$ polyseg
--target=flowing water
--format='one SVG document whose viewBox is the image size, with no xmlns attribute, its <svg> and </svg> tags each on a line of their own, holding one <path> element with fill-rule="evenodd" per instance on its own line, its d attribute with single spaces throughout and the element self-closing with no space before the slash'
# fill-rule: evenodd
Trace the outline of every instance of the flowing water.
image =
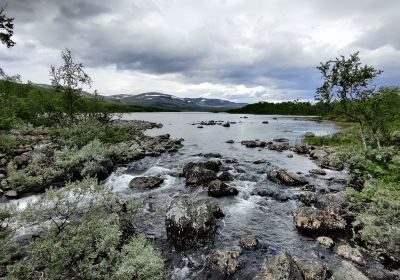
<svg viewBox="0 0 400 280">
<path fill-rule="evenodd" d="M 184 147 L 174 154 L 163 155 L 157 158 L 146 158 L 119 169 L 110 176 L 106 182 L 116 191 L 147 199 L 146 214 L 139 226 L 139 230 L 167 245 L 164 223 L 165 210 L 174 198 L 186 195 L 193 197 L 207 197 L 206 188 L 191 188 L 185 186 L 185 179 L 179 176 L 183 166 L 190 161 L 197 161 L 205 159 L 198 153 L 221 153 L 223 162 L 227 159 L 236 159 L 237 163 L 223 164 L 229 167 L 234 179 L 230 184 L 239 190 L 239 196 L 216 199 L 226 216 L 220 221 L 214 242 L 209 246 L 187 252 L 175 252 L 172 246 L 164 246 L 165 254 L 169 256 L 169 262 L 174 269 L 170 279 L 199 279 L 204 268 L 206 256 L 210 249 L 237 247 L 241 237 L 256 236 L 260 242 L 260 248 L 255 251 L 244 251 L 240 258 L 243 267 L 235 277 L 242 279 L 250 279 L 259 268 L 264 258 L 269 255 L 285 250 L 293 255 L 309 258 L 317 258 L 333 268 L 338 262 L 339 258 L 315 242 L 312 238 L 299 234 L 293 225 L 291 212 L 301 204 L 295 198 L 282 202 L 252 194 L 253 190 L 260 185 L 265 187 L 274 184 L 267 179 L 266 170 L 284 168 L 307 175 L 309 170 L 317 167 L 315 163 L 305 156 L 294 154 L 292 158 L 287 157 L 290 151 L 280 152 L 257 148 L 251 149 L 241 145 L 239 141 L 260 139 L 266 141 L 283 137 L 289 139 L 290 143 L 301 143 L 305 132 L 312 132 L 319 136 L 332 133 L 338 129 L 334 124 L 326 122 L 318 122 L 290 116 L 271 116 L 247 115 L 247 119 L 242 116 L 220 113 L 135 113 L 122 115 L 125 120 L 137 119 L 162 123 L 164 128 L 146 131 L 148 135 L 170 134 L 174 138 L 184 138 Z M 165 180 L 161 187 L 150 191 L 140 192 L 129 189 L 128 185 L 131 179 L 137 176 L 148 176 L 157 175 L 163 176 Z M 327 170 L 327 176 L 312 176 L 308 179 L 318 186 L 324 186 L 328 181 L 322 178 L 336 177 L 345 177 L 344 173 Z M 219 125 L 198 127 L 192 123 L 210 120 L 236 122 L 227 128 Z M 301 190 L 298 188 L 283 188 L 288 196 L 294 196 Z M 266 160 L 267 164 L 253 164 L 257 160 Z M 234 140 L 235 144 L 227 144 L 226 140 Z M 262 124 L 266 120 L 269 124 Z"/>
</svg>

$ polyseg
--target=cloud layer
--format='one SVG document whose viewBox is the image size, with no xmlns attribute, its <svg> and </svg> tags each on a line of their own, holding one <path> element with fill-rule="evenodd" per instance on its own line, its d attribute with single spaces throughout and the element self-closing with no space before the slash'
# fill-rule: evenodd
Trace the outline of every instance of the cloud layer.
<svg viewBox="0 0 400 280">
<path fill-rule="evenodd" d="M 400 19 L 397 13 L 400 9 L 400 1 L 394 0 L 379 1 L 365 0 L 345 1 L 247 0 L 205 0 L 201 1 L 175 0 L 123 0 L 109 1 L 69 0 L 11 0 L 7 7 L 9 15 L 15 17 L 15 39 L 17 46 L 11 49 L 0 48 L 1 67 L 11 73 L 21 73 L 23 78 L 42 83 L 48 83 L 48 71 L 50 64 L 60 64 L 59 53 L 61 49 L 70 48 L 76 57 L 86 65 L 94 81 L 94 87 L 104 94 L 129 93 L 134 94 L 149 91 L 159 91 L 180 96 L 198 96 L 222 98 L 238 101 L 255 102 L 261 100 L 311 99 L 320 80 L 315 66 L 335 56 L 360 50 L 362 60 L 386 71 L 379 82 L 397 84 L 400 71 L 400 40 L 399 33 Z"/>
</svg>

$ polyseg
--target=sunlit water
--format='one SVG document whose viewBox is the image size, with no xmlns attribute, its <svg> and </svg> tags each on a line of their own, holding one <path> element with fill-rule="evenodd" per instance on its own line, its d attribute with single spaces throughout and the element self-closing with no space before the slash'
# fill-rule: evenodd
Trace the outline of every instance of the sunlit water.
<svg viewBox="0 0 400 280">
<path fill-rule="evenodd" d="M 206 253 L 211 249 L 234 247 L 239 245 L 239 238 L 254 235 L 260 240 L 260 249 L 255 251 L 245 251 L 239 259 L 245 264 L 237 276 L 242 280 L 253 276 L 266 256 L 284 250 L 294 255 L 310 258 L 323 258 L 328 265 L 333 266 L 338 262 L 338 258 L 310 238 L 299 234 L 293 225 L 291 212 L 301 203 L 294 199 L 282 202 L 252 194 L 253 189 L 260 184 L 267 187 L 274 183 L 267 181 L 266 170 L 284 168 L 307 175 L 309 170 L 318 166 L 307 157 L 294 154 L 292 159 L 287 157 L 291 151 L 279 152 L 256 148 L 252 149 L 241 145 L 239 141 L 260 139 L 266 141 L 281 137 L 288 138 L 291 143 L 301 143 L 305 132 L 312 132 L 319 136 L 335 132 L 337 128 L 333 123 L 312 121 L 288 116 L 269 116 L 247 115 L 249 118 L 240 118 L 245 115 L 234 115 L 219 113 L 135 113 L 122 115 L 125 120 L 137 119 L 162 123 L 164 128 L 146 131 L 147 135 L 156 135 L 168 133 L 174 138 L 184 138 L 184 147 L 176 153 L 155 158 L 146 158 L 116 171 L 106 182 L 116 191 L 143 198 L 148 201 L 146 208 L 148 214 L 139 225 L 139 230 L 167 243 L 164 222 L 165 210 L 174 198 L 184 195 L 195 197 L 207 197 L 207 192 L 205 188 L 186 187 L 184 178 L 178 176 L 185 164 L 191 161 L 204 160 L 198 153 L 220 153 L 224 159 L 235 159 L 239 162 L 235 164 L 224 164 L 231 168 L 230 172 L 236 180 L 228 183 L 240 191 L 238 196 L 217 199 L 226 216 L 220 221 L 214 243 L 207 247 L 189 252 L 174 252 L 170 246 L 171 262 L 175 269 L 171 279 L 189 279 L 200 273 L 204 267 Z M 139 192 L 129 189 L 128 185 L 131 179 L 137 176 L 147 176 L 158 175 L 163 176 L 165 180 L 161 187 L 151 191 Z M 192 123 L 210 120 L 236 122 L 228 128 L 218 125 L 199 128 Z M 299 188 L 288 188 L 282 187 L 289 196 L 297 195 Z M 325 178 L 345 176 L 341 173 L 327 170 Z M 316 184 L 325 184 L 323 178 L 309 178 Z M 252 164 L 257 160 L 266 160 L 268 164 Z M 235 144 L 227 144 L 226 140 L 234 140 Z M 262 121 L 270 121 L 264 125 Z"/>
</svg>

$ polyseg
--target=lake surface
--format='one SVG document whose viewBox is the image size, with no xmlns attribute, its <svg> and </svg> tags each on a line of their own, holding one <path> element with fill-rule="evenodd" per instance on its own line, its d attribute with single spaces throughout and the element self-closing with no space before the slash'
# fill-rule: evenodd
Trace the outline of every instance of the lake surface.
<svg viewBox="0 0 400 280">
<path fill-rule="evenodd" d="M 163 240 L 167 244 L 164 223 L 165 210 L 173 199 L 183 195 L 195 197 L 207 197 L 207 190 L 203 188 L 190 188 L 185 186 L 185 179 L 179 176 L 184 165 L 191 161 L 205 160 L 199 153 L 220 153 L 223 161 L 229 159 L 236 159 L 237 163 L 224 164 L 235 179 L 228 183 L 239 190 L 239 196 L 216 199 L 226 216 L 220 221 L 214 243 L 209 246 L 188 252 L 175 252 L 172 246 L 165 248 L 166 254 L 170 256 L 169 263 L 175 268 L 169 279 L 200 279 L 206 260 L 206 256 L 211 249 L 237 247 L 241 237 L 256 236 L 260 242 L 260 249 L 253 251 L 244 251 L 239 260 L 245 265 L 236 276 L 240 279 L 249 279 L 258 271 L 264 258 L 269 255 L 285 250 L 294 255 L 322 260 L 329 266 L 334 266 L 340 261 L 338 257 L 315 242 L 312 238 L 299 234 L 293 225 L 291 212 L 301 204 L 294 198 L 283 202 L 252 194 L 253 190 L 260 186 L 268 188 L 274 184 L 267 179 L 266 171 L 283 168 L 308 175 L 309 170 L 317 167 L 315 163 L 305 156 L 294 154 L 292 158 L 287 157 L 290 151 L 279 152 L 261 148 L 251 149 L 241 145 L 239 141 L 260 139 L 267 142 L 277 138 L 287 138 L 292 143 L 301 143 L 305 132 L 312 132 L 319 136 L 335 132 L 338 128 L 333 123 L 313 121 L 291 116 L 277 116 L 245 115 L 234 115 L 222 113 L 183 113 L 140 113 L 124 114 L 122 118 L 127 120 L 136 119 L 162 123 L 164 128 L 146 131 L 148 135 L 170 134 L 174 138 L 184 138 L 184 147 L 174 154 L 163 155 L 157 158 L 146 158 L 119 169 L 105 182 L 116 191 L 137 197 L 146 199 L 146 213 L 139 226 L 139 231 L 154 237 L 158 241 Z M 161 187 L 150 191 L 140 192 L 129 189 L 128 185 L 131 179 L 137 176 L 148 176 L 157 175 L 163 176 L 165 180 Z M 324 178 L 335 177 L 345 177 L 344 173 L 327 170 L 328 175 L 322 177 L 314 176 L 309 180 L 322 187 L 327 182 Z M 192 123 L 211 120 L 236 123 L 227 128 L 219 125 L 198 127 Z M 300 188 L 284 188 L 284 192 L 290 197 L 294 197 L 300 192 Z M 253 164 L 257 160 L 266 160 L 267 164 Z M 235 144 L 227 144 L 226 140 L 234 140 Z M 262 124 L 266 120 L 269 124 Z"/>
</svg>

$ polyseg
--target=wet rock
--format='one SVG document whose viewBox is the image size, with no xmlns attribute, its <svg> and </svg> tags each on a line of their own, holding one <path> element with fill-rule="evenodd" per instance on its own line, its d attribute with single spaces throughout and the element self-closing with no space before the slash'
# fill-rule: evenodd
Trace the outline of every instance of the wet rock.
<svg viewBox="0 0 400 280">
<path fill-rule="evenodd" d="M 302 280 L 303 277 L 297 265 L 291 256 L 287 252 L 282 252 L 275 256 L 268 258 L 268 260 L 264 262 L 259 273 L 252 279 L 256 280 Z"/>
<path fill-rule="evenodd" d="M 295 145 L 293 146 L 292 146 L 291 150 L 296 153 L 299 154 L 308 154 L 309 152 L 309 148 L 305 145 Z"/>
<path fill-rule="evenodd" d="M 308 191 L 302 191 L 299 196 L 299 200 L 303 202 L 305 205 L 309 206 L 315 202 L 316 201 L 316 197 L 314 192 Z"/>
<path fill-rule="evenodd" d="M 208 190 L 208 195 L 214 197 L 233 196 L 237 195 L 238 194 L 238 190 L 236 188 L 229 186 L 223 182 L 219 180 L 214 180 L 207 184 Z"/>
<path fill-rule="evenodd" d="M 222 155 L 219 153 L 207 153 L 202 155 L 204 156 L 202 157 L 209 158 L 222 158 Z"/>
<path fill-rule="evenodd" d="M 307 184 L 307 182 L 304 177 L 301 176 L 295 173 L 285 170 L 280 170 L 276 172 L 276 175 L 280 182 L 288 186 L 299 186 Z"/>
<path fill-rule="evenodd" d="M 321 169 L 312 169 L 308 171 L 310 172 L 308 173 L 319 175 L 325 175 L 327 174 L 326 171 L 325 171 Z"/>
<path fill-rule="evenodd" d="M 219 169 L 220 162 L 214 161 L 209 161 L 205 162 L 193 163 L 189 163 L 183 167 L 183 172 L 186 179 L 186 185 L 204 185 L 216 179 L 217 179 L 217 173 Z"/>
<path fill-rule="evenodd" d="M 320 244 L 328 248 L 332 248 L 334 246 L 334 242 L 330 237 L 324 236 L 321 236 L 317 237 L 316 241 Z"/>
<path fill-rule="evenodd" d="M 10 199 L 17 199 L 18 197 L 18 193 L 14 190 L 8 190 L 10 191 L 6 191 L 4 194 L 4 196 Z"/>
<path fill-rule="evenodd" d="M 287 143 L 276 144 L 272 143 L 273 144 L 269 144 L 268 147 L 269 150 L 274 150 L 280 152 L 287 150 L 290 148 L 290 145 Z"/>
<path fill-rule="evenodd" d="M 219 274 L 223 276 L 231 276 L 239 270 L 240 266 L 238 259 L 242 251 L 238 249 L 230 249 L 226 250 L 213 250 L 209 257 L 208 264 L 212 270 L 216 271 Z"/>
<path fill-rule="evenodd" d="M 275 142 L 279 142 L 277 143 L 284 142 L 289 142 L 289 139 L 285 138 L 276 138 L 272 140 Z"/>
<path fill-rule="evenodd" d="M 351 263 L 347 261 L 342 261 L 342 263 L 340 267 L 335 271 L 334 272 L 331 279 L 334 280 L 370 280 L 360 271 Z"/>
<path fill-rule="evenodd" d="M 256 249 L 259 243 L 258 239 L 255 237 L 244 237 L 240 239 L 240 244 L 243 249 L 254 250 Z"/>
<path fill-rule="evenodd" d="M 221 125 L 224 127 L 230 127 L 230 123 L 229 122 L 227 122 Z"/>
<path fill-rule="evenodd" d="M 182 197 L 173 201 L 166 214 L 165 221 L 167 235 L 169 240 L 171 240 L 177 249 L 188 249 L 203 245 L 211 241 L 213 238 L 217 227 L 216 222 L 216 218 L 222 217 L 223 213 L 217 204 L 211 200 L 207 199 L 191 199 L 186 197 Z"/>
<path fill-rule="evenodd" d="M 246 146 L 248 148 L 265 147 L 268 144 L 264 141 L 255 141 L 251 140 L 253 141 L 242 141 L 241 144 Z"/>
<path fill-rule="evenodd" d="M 328 269 L 320 262 L 316 260 L 308 260 L 296 258 L 294 258 L 295 261 L 301 272 L 303 276 L 304 280 L 323 280 L 327 279 L 328 273 Z"/>
<path fill-rule="evenodd" d="M 310 184 L 307 184 L 301 187 L 303 188 L 300 188 L 304 191 L 309 191 L 314 192 L 316 191 L 316 187 L 314 185 Z"/>
<path fill-rule="evenodd" d="M 266 121 L 263 121 L 262 124 L 268 124 L 270 122 Z"/>
<path fill-rule="evenodd" d="M 314 231 L 319 232 L 344 230 L 346 227 L 346 221 L 341 217 L 335 214 L 326 211 L 310 208 L 312 207 L 301 207 L 293 212 L 293 218 L 294 224 L 298 230 L 305 231 Z"/>
<path fill-rule="evenodd" d="M 303 135 L 306 137 L 315 137 L 315 134 L 312 132 L 307 132 Z"/>
<path fill-rule="evenodd" d="M 227 171 L 223 171 L 218 177 L 219 180 L 224 181 L 232 181 L 233 179 L 232 175 Z"/>
<path fill-rule="evenodd" d="M 257 160 L 252 163 L 254 164 L 264 164 L 268 162 L 265 160 Z"/>
<path fill-rule="evenodd" d="M 364 260 L 363 256 L 359 250 L 359 249 L 351 247 L 352 246 L 346 245 L 339 245 L 337 249 L 337 254 L 342 257 L 348 260 L 350 260 L 358 264 L 362 265 L 365 263 Z"/>
<path fill-rule="evenodd" d="M 202 126 L 197 126 L 197 128 L 201 128 L 200 129 L 204 127 Z"/>
<path fill-rule="evenodd" d="M 160 177 L 152 176 L 148 176 L 150 177 L 136 177 L 131 180 L 129 184 L 129 187 L 133 189 L 153 189 L 159 187 L 164 181 L 164 179 Z"/>
<path fill-rule="evenodd" d="M 287 157 L 289 158 L 293 158 L 293 154 L 288 154 Z"/>
<path fill-rule="evenodd" d="M 231 144 L 235 143 L 234 140 L 230 140 L 226 141 L 226 143 Z"/>
</svg>

